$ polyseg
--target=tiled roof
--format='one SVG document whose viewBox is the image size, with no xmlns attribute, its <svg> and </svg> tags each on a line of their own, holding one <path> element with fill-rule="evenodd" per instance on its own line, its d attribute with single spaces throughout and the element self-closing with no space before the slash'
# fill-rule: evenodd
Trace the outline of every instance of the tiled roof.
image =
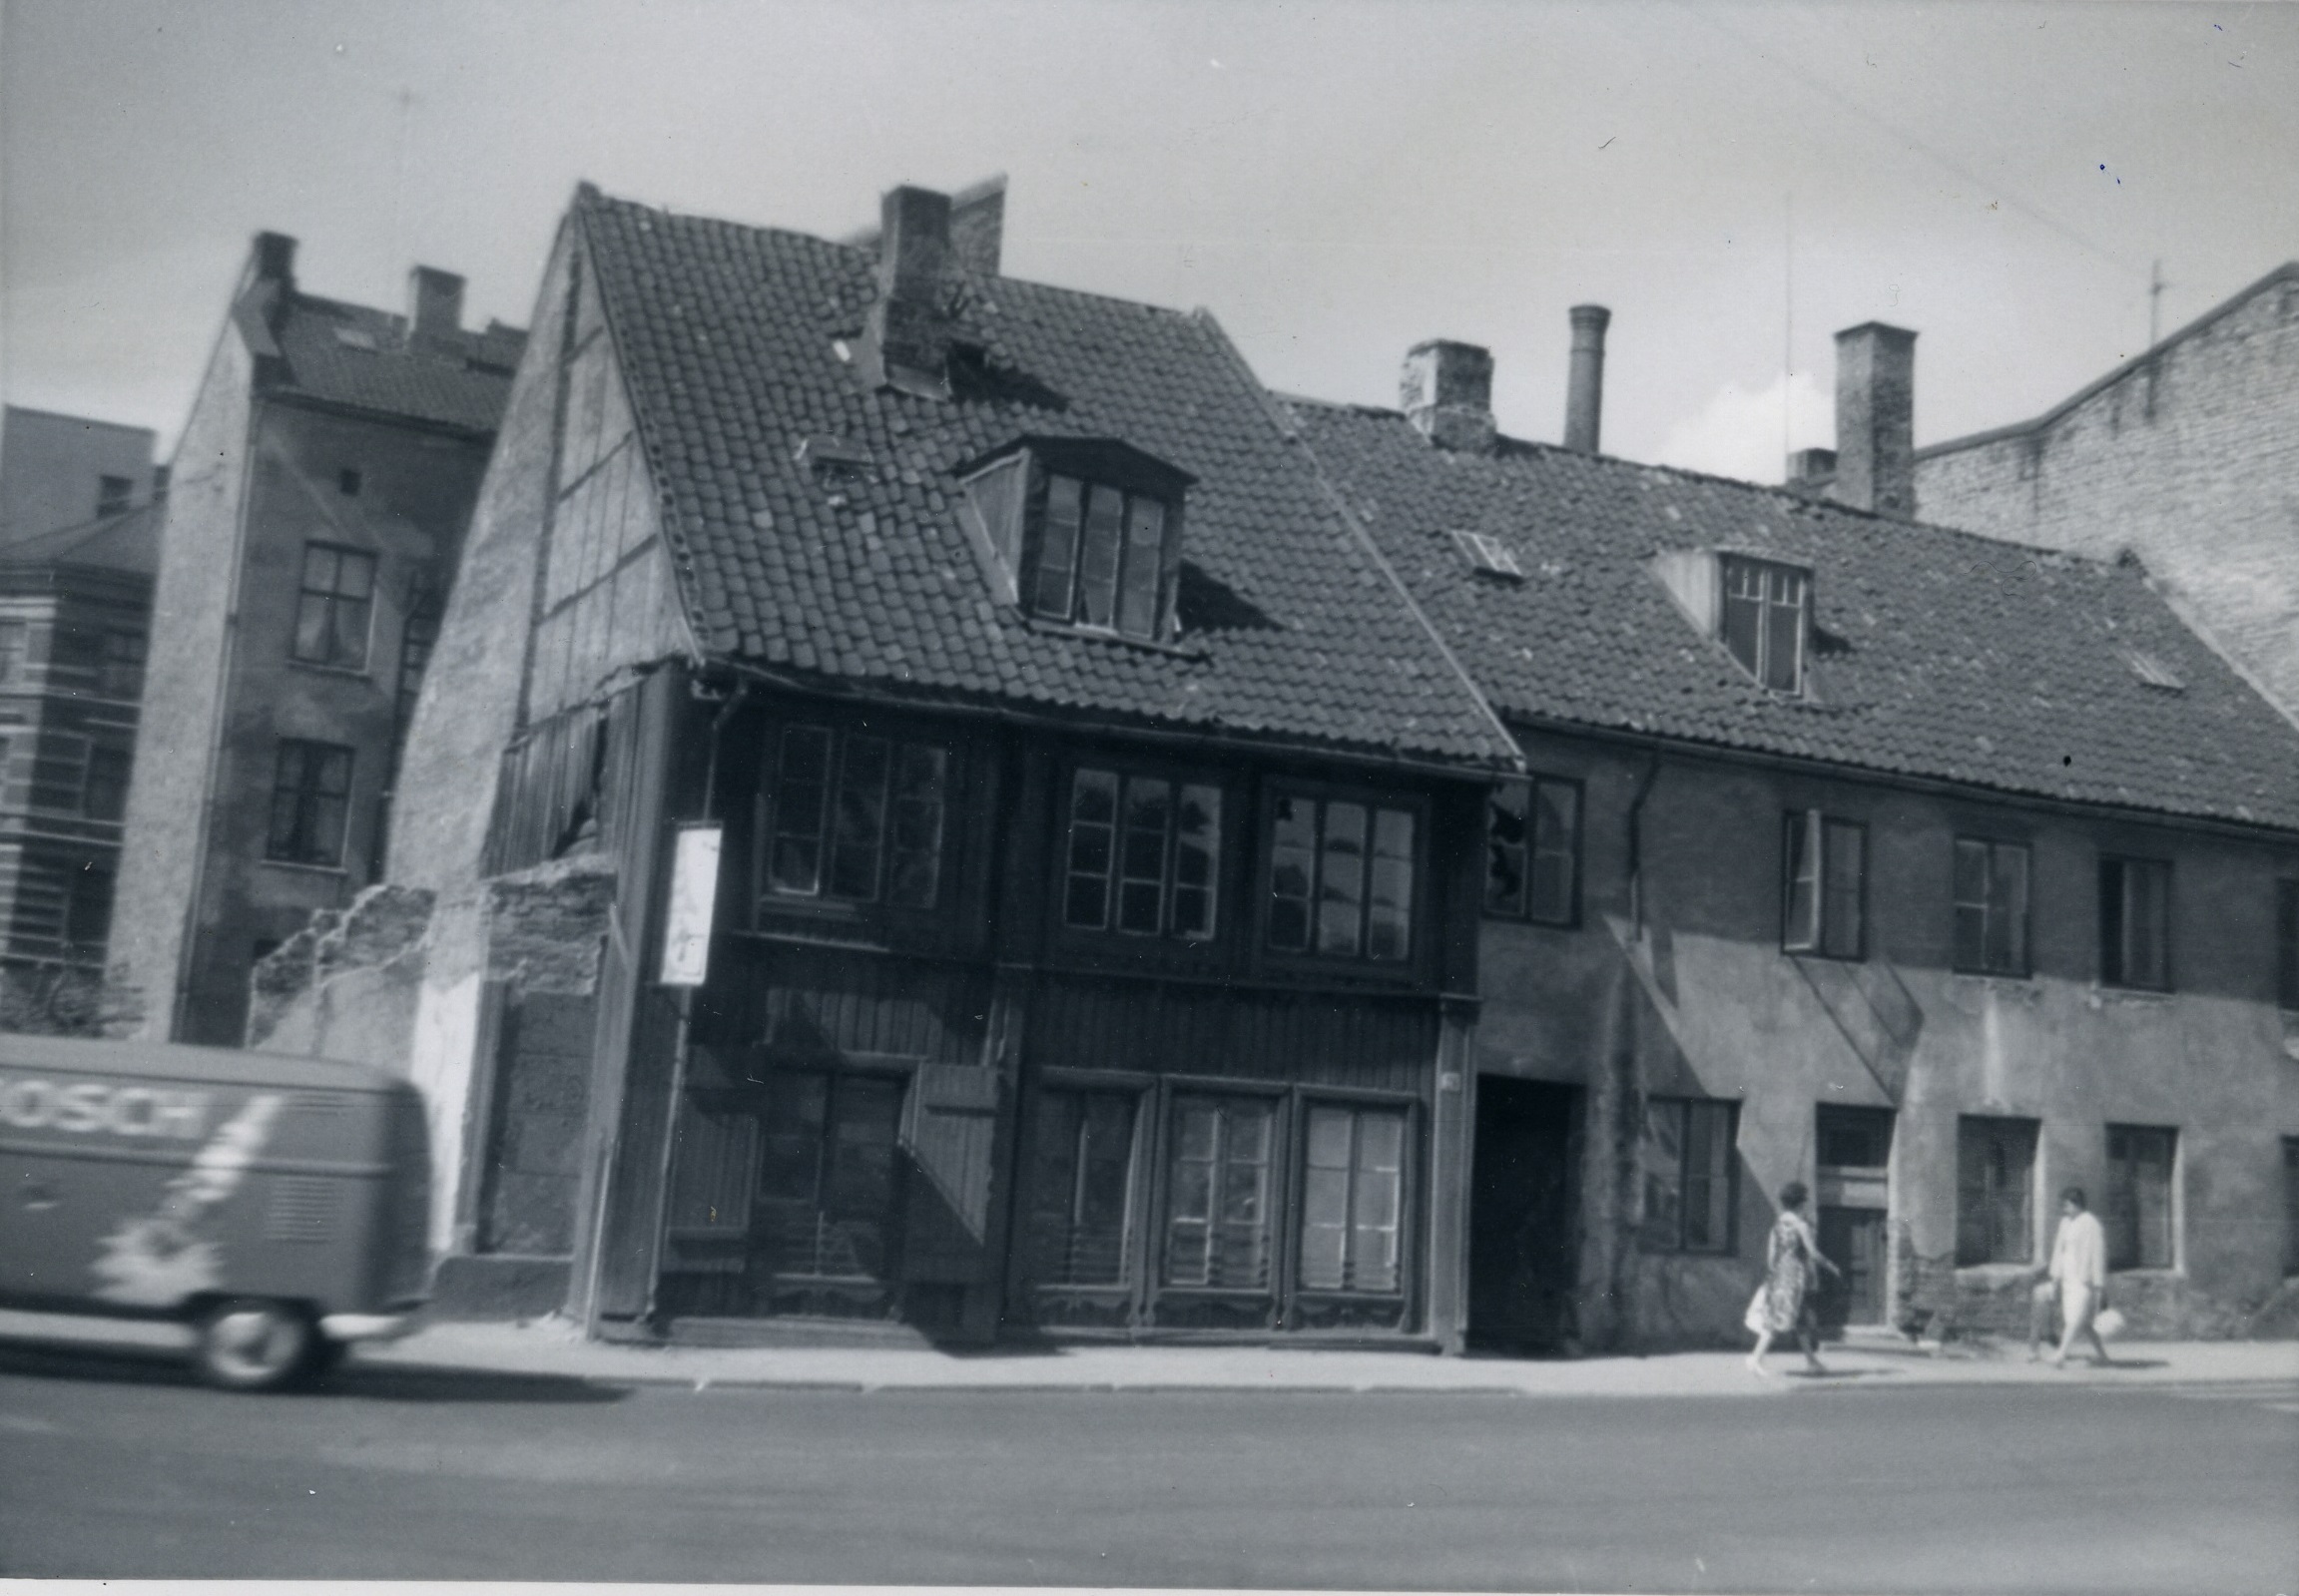
<svg viewBox="0 0 2299 1596">
<path fill-rule="evenodd" d="M 268 388 L 481 433 L 492 433 L 498 425 L 526 334 L 494 322 L 484 329 L 410 339 L 403 316 L 296 292 L 288 297 L 285 313 L 272 317 L 269 328 L 285 373 Z"/>
<path fill-rule="evenodd" d="M 1250 373 L 1210 318 L 1002 277 L 972 277 L 967 321 L 988 348 L 984 371 L 946 401 L 866 389 L 839 347 L 860 332 L 875 286 L 870 253 L 801 235 L 663 213 L 584 192 L 576 201 L 698 634 L 709 651 L 901 695 L 1008 702 L 1105 719 L 1429 759 L 1507 763 L 1507 740 L 1347 520 Z M 1024 434 L 1116 437 L 1189 472 L 1178 647 L 1161 649 L 1050 630 L 998 608 L 958 520 L 955 466 Z M 801 441 L 823 433 L 863 448 L 862 480 L 830 494 L 796 458 Z"/>
<path fill-rule="evenodd" d="M 1409 588 L 1501 712 L 1515 720 L 1624 731 L 2075 801 L 2299 828 L 2299 734 L 2179 620 L 2133 564 L 2110 564 L 1861 513 L 1753 485 L 1504 439 L 1488 457 L 1436 449 L 1397 412 L 1292 401 L 1308 441 Z M 1655 552 L 1704 549 L 1768 556 L 1812 568 L 1816 634 L 1807 700 L 1765 692 L 1688 619 L 1646 564 Z M 1525 580 L 1475 574 L 1452 531 L 1485 533 L 1510 548 Z M 2156 663 L 2182 686 L 2175 692 L 2140 679 Z"/>
</svg>

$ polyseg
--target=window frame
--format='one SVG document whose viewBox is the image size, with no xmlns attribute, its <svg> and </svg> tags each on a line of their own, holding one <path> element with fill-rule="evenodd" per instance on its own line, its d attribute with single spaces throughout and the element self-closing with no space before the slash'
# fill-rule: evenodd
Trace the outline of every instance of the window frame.
<svg viewBox="0 0 2299 1596">
<path fill-rule="evenodd" d="M 1956 1205 L 1956 1267 L 1960 1269 L 2000 1267 L 2032 1268 L 2037 1261 L 2037 1191 L 2042 1162 L 2041 1121 L 2017 1116 L 1959 1114 L 1957 1121 Z M 1982 1126 L 1990 1140 L 1983 1152 L 1991 1152 L 2015 1131 L 2024 1137 L 2025 1170 L 2019 1184 L 2019 1250 L 2015 1256 L 1998 1257 L 1997 1253 L 1999 1206 L 1989 1208 L 1989 1246 L 1977 1250 L 1966 1247 L 1969 1231 L 1966 1221 L 1966 1138 L 1969 1131 L 1978 1135 Z M 1988 1257 L 1972 1256 L 1975 1251 L 1987 1251 Z"/>
<path fill-rule="evenodd" d="M 2116 1273 L 2177 1271 L 2180 1259 L 2180 1138 L 2177 1127 L 2112 1123 L 2104 1127 L 2103 1197 L 2101 1218 L 2106 1235 L 2107 1270 Z M 2162 1147 L 2160 1235 L 2151 1237 L 2149 1219 L 2141 1207 L 2140 1178 L 2148 1161 L 2139 1149 L 2150 1144 Z M 2151 1256 L 2150 1240 L 2160 1240 L 2160 1257 Z"/>
<path fill-rule="evenodd" d="M 957 468 L 965 526 L 997 599 L 1034 624 L 1151 647 L 1171 647 L 1179 628 L 1177 603 L 1188 491 L 1196 479 L 1157 457 L 1115 438 L 1054 438 L 1027 435 Z M 1107 620 L 1093 619 L 1084 580 L 1097 491 L 1116 495 Z M 1055 478 L 1080 483 L 1075 522 L 1068 532 L 1063 604 L 1045 601 Z M 1155 562 L 1146 590 L 1146 626 L 1127 623 L 1144 602 L 1140 585 L 1128 583 L 1145 555 Z M 1136 506 L 1157 506 L 1154 541 L 1136 536 Z"/>
<path fill-rule="evenodd" d="M 2174 876 L 2172 861 L 2163 857 L 2102 851 L 2098 856 L 2097 936 L 2099 985 L 2127 991 L 2167 993 L 2175 989 L 2172 935 Z M 2127 967 L 2131 872 L 2135 869 L 2159 872 L 2160 891 L 2156 901 L 2157 935 L 2160 980 L 2137 979 Z M 2112 928 L 2117 934 L 2111 936 L 2110 874 L 2115 880 Z"/>
<path fill-rule="evenodd" d="M 2284 1230 L 2283 1263 L 2282 1273 L 2285 1279 L 2299 1277 L 2299 1136 L 2283 1136 L 2280 1140 Z"/>
<path fill-rule="evenodd" d="M 1585 783 L 1580 779 L 1536 774 L 1496 784 L 1488 793 L 1485 801 L 1484 878 L 1479 911 L 1486 916 L 1560 929 L 1576 929 L 1582 924 L 1584 839 L 1586 827 Z M 1541 795 L 1543 788 L 1570 793 L 1571 816 L 1568 844 L 1563 849 L 1541 847 Z M 1534 887 L 1538 862 L 1543 857 L 1563 857 L 1568 874 L 1562 912 L 1549 915 L 1536 911 Z M 1515 845 L 1498 841 L 1493 836 L 1502 794 L 1522 792 L 1525 837 Z M 1495 902 L 1493 883 L 1495 866 L 1506 847 L 1521 855 L 1517 907 Z"/>
<path fill-rule="evenodd" d="M 149 635 L 143 631 L 111 627 L 103 633 L 98 668 L 98 690 L 105 697 L 123 702 L 140 702 L 149 664 Z"/>
<path fill-rule="evenodd" d="M 1815 806 L 1785 811 L 1781 832 L 1782 844 L 1780 945 L 1782 952 L 1854 963 L 1865 961 L 1869 954 L 1870 885 L 1871 857 L 1867 821 L 1845 818 Z M 1830 905 L 1839 898 L 1830 881 L 1830 834 L 1848 831 L 1859 839 L 1859 874 L 1853 888 L 1855 907 L 1851 951 L 1831 946 L 1831 928 L 1836 924 Z M 1801 849 L 1798 845 L 1799 827 L 1814 827 L 1818 838 L 1812 889 L 1813 905 L 1811 935 L 1799 941 L 1796 928 L 1796 900 L 1801 878 Z"/>
<path fill-rule="evenodd" d="M 1348 785 L 1275 779 L 1263 787 L 1257 830 L 1258 853 L 1253 882 L 1256 904 L 1253 919 L 1256 957 L 1287 967 L 1349 971 L 1354 974 L 1409 979 L 1420 975 L 1435 930 L 1426 923 L 1431 910 L 1430 803 L 1423 794 L 1404 795 Z M 1317 913 L 1326 847 L 1325 810 L 1333 803 L 1356 804 L 1369 812 L 1357 951 L 1348 954 L 1319 951 Z M 1369 953 L 1375 839 L 1381 811 L 1406 813 L 1413 823 L 1412 879 L 1406 919 L 1406 948 L 1399 958 L 1376 957 Z M 1284 947 L 1273 941 L 1279 808 L 1287 798 L 1318 804 L 1318 832 L 1312 854 L 1317 866 L 1307 898 L 1306 946 Z"/>
<path fill-rule="evenodd" d="M 104 519 L 125 513 L 135 507 L 135 477 L 99 473 L 95 518 Z"/>
<path fill-rule="evenodd" d="M 121 823 L 125 820 L 133 764 L 133 750 L 126 747 L 90 741 L 83 762 L 79 810 L 84 817 L 106 823 Z M 100 760 L 107 768 L 107 776 L 116 776 L 117 798 L 113 812 L 100 812 L 93 798 L 99 787 L 98 770 Z"/>
<path fill-rule="evenodd" d="M 943 913 L 956 896 L 956 849 L 962 805 L 961 755 L 955 740 L 902 723 L 855 722 L 793 715 L 774 718 L 763 727 L 760 763 L 751 798 L 750 925 L 757 930 L 770 915 L 793 913 L 849 917 L 870 913 L 930 917 Z M 921 749 L 940 754 L 937 818 L 932 848 L 933 882 L 922 902 L 898 901 L 889 896 L 897 823 L 896 772 L 904 753 Z M 839 841 L 840 806 L 851 744 L 857 737 L 884 744 L 886 764 L 873 847 L 872 888 L 867 897 L 831 889 Z M 805 890 L 775 885 L 783 806 L 787 799 L 783 772 L 791 733 L 815 732 L 827 739 L 821 783 L 820 811 L 814 828 L 814 886 Z"/>
<path fill-rule="evenodd" d="M 1228 813 L 1237 807 L 1230 788 L 1218 775 L 1182 768 L 1084 756 L 1060 765 L 1049 911 L 1060 935 L 1104 946 L 1118 940 L 1136 947 L 1210 948 L 1222 942 L 1231 828 Z M 1124 892 L 1146 878 L 1127 874 L 1128 796 L 1135 783 L 1165 785 L 1169 790 L 1158 885 L 1158 927 L 1151 931 L 1124 925 Z M 1108 859 L 1099 876 L 1103 892 L 1101 917 L 1095 924 L 1072 918 L 1073 883 L 1094 877 L 1077 867 L 1080 829 L 1086 822 L 1077 810 L 1079 786 L 1089 776 L 1106 777 L 1113 785 L 1113 809 L 1109 820 Z M 1210 862 L 1204 883 L 1182 882 L 1184 806 L 1192 793 L 1211 794 L 1214 802 Z M 1181 893 L 1194 889 L 1203 892 L 1206 907 L 1203 932 L 1194 933 L 1177 928 Z"/>
<path fill-rule="evenodd" d="M 340 871 L 349 843 L 351 804 L 357 774 L 356 752 L 352 747 L 308 739 L 281 738 L 276 745 L 264 860 L 270 864 Z M 314 801 L 333 798 L 340 809 L 331 856 L 321 856 L 321 850 L 308 847 L 296 852 L 280 851 L 280 805 L 283 795 L 289 791 L 283 780 L 288 750 L 302 751 L 305 760 L 304 775 L 294 788 L 296 814 L 293 829 L 298 836 L 309 828 L 307 806 Z M 321 765 L 311 758 L 314 753 L 322 758 L 339 754 L 342 759 L 342 791 L 338 794 L 319 793 Z"/>
<path fill-rule="evenodd" d="M 375 552 L 319 539 L 305 539 L 297 574 L 296 600 L 290 621 L 287 658 L 295 666 L 361 677 L 369 676 L 373 661 L 380 559 Z M 364 595 L 347 594 L 335 587 L 315 588 L 310 585 L 313 556 L 322 553 L 335 557 L 338 583 L 345 559 L 365 563 L 366 581 Z M 364 611 L 358 625 L 359 650 L 355 663 L 347 663 L 334 652 L 334 642 L 345 635 L 336 620 L 339 605 L 359 605 Z M 304 654 L 302 647 L 305 617 L 311 600 L 319 601 L 324 621 L 318 634 L 327 641 L 324 657 Z"/>
<path fill-rule="evenodd" d="M 1717 557 L 1717 584 L 1716 638 L 1736 665 L 1764 690 L 1794 697 L 1802 697 L 1807 683 L 1813 619 L 1814 582 L 1812 569 L 1788 562 L 1735 553 L 1720 553 Z M 1777 575 L 1797 584 L 1794 654 L 1789 682 L 1784 685 L 1770 680 L 1775 644 L 1769 617 L 1774 609 L 1791 608 L 1770 596 L 1770 578 Z M 1757 608 L 1752 658 L 1744 660 L 1733 644 L 1731 619 L 1734 604 L 1753 602 Z M 1744 573 L 1756 576 L 1762 586 L 1753 600 L 1733 594 L 1734 578 Z"/>
<path fill-rule="evenodd" d="M 1317 1087 L 1296 1090 L 1292 1139 L 1295 1150 L 1285 1225 L 1284 1293 L 1289 1304 L 1308 1298 L 1325 1301 L 1399 1302 L 1410 1311 L 1417 1265 L 1416 1238 L 1421 1217 L 1416 1205 L 1422 1105 L 1412 1098 L 1368 1095 Z M 1355 1223 L 1357 1190 L 1355 1157 L 1362 1115 L 1393 1115 L 1401 1124 L 1395 1231 L 1395 1287 L 1386 1291 L 1360 1285 L 1312 1286 L 1305 1278 L 1302 1265 L 1307 1252 L 1313 1115 L 1321 1110 L 1352 1115 L 1352 1180 L 1348 1193 L 1345 1249 L 1353 1245 L 1359 1228 Z M 1345 1270 L 1354 1265 L 1354 1256 L 1347 1256 Z"/>
<path fill-rule="evenodd" d="M 2009 979 L 2030 979 L 2033 974 L 2033 935 L 2035 880 L 2032 844 L 2023 839 L 1960 832 L 1952 838 L 1950 867 L 1951 929 L 1951 965 L 1955 972 Z M 2022 858 L 2022 897 L 2016 923 L 2016 957 L 2004 967 L 1989 963 L 1990 932 L 1998 915 L 2008 914 L 1993 902 L 1993 890 L 1997 879 L 1996 862 L 1999 853 L 2016 851 Z M 1983 848 L 1983 899 L 1975 902 L 1962 896 L 1957 883 L 1960 851 L 1968 847 Z M 1963 938 L 1963 915 L 1968 906 L 1981 910 L 1980 959 L 1969 961 Z"/>
<path fill-rule="evenodd" d="M 1147 1239 L 1147 1216 L 1155 1198 L 1146 1165 L 1152 1156 L 1160 1095 L 1151 1083 L 1121 1073 L 1093 1079 L 1084 1072 L 1069 1072 L 1034 1084 L 1028 1118 L 1025 1173 L 1020 1195 L 1018 1263 L 1034 1291 L 1116 1299 L 1138 1297 L 1142 1289 L 1142 1255 Z M 1126 1149 L 1123 1207 L 1115 1280 L 1096 1282 L 1050 1279 L 1038 1273 L 1042 1242 L 1037 1226 L 1044 1213 L 1039 1201 L 1040 1153 L 1054 1099 L 1087 1100 L 1097 1096 L 1125 1100 L 1132 1118 Z M 1071 1130 L 1072 1143 L 1068 1157 L 1069 1213 L 1064 1222 L 1064 1253 L 1075 1246 L 1076 1212 L 1084 1188 L 1085 1162 L 1078 1150 L 1090 1122 L 1081 1110 Z"/>
<path fill-rule="evenodd" d="M 1637 1248 L 1642 1252 L 1672 1256 L 1735 1257 L 1739 1252 L 1738 1214 L 1740 1193 L 1738 1143 L 1742 1103 L 1741 1099 L 1697 1097 L 1674 1094 L 1646 1094 L 1638 1127 L 1637 1165 L 1638 1189 Z M 1696 1110 L 1706 1110 L 1723 1116 L 1722 1161 L 1722 1237 L 1699 1246 L 1688 1242 L 1686 1219 L 1691 1210 L 1683 1197 L 1690 1184 L 1689 1165 L 1696 1141 L 1691 1133 Z M 1652 1111 L 1657 1108 L 1677 1110 L 1676 1165 L 1672 1179 L 1675 1214 L 1672 1237 L 1665 1239 L 1658 1234 L 1650 1200 L 1655 1175 L 1648 1147 Z"/>
</svg>

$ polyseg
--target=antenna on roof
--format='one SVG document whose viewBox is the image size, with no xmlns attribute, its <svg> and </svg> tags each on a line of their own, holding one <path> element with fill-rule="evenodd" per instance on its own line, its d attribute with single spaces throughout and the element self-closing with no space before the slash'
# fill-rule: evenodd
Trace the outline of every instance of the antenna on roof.
<svg viewBox="0 0 2299 1596">
<path fill-rule="evenodd" d="M 1784 302 L 1782 436 L 1780 459 L 1787 461 L 1792 447 L 1791 428 L 1793 360 L 1793 191 L 1784 196 Z"/>
<path fill-rule="evenodd" d="M 2149 293 L 2149 329 L 2147 346 L 2152 349 L 2159 339 L 2159 311 L 2161 295 L 2166 285 L 2162 278 L 2160 257 L 2151 262 Z"/>
</svg>

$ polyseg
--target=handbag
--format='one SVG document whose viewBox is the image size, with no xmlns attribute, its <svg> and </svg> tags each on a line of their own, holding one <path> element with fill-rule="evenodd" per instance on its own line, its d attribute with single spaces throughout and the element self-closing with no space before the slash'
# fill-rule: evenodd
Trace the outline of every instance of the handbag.
<svg viewBox="0 0 2299 1596">
<path fill-rule="evenodd" d="M 1751 1300 L 1744 1316 L 1744 1327 L 1753 1333 L 1762 1335 L 1768 1328 L 1768 1285 L 1760 1285 Z"/>
</svg>

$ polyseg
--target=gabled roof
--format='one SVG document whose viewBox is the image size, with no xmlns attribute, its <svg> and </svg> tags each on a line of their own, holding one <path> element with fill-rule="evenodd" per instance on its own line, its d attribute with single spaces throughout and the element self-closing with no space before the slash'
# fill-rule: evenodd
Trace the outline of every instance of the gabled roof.
<svg viewBox="0 0 2299 1596">
<path fill-rule="evenodd" d="M 916 699 L 1014 703 L 1110 723 L 1179 728 L 1413 759 L 1508 764 L 1509 742 L 1345 516 L 1261 388 L 1210 317 L 1000 277 L 969 277 L 966 321 L 986 350 L 980 367 L 959 372 L 947 401 L 866 389 L 842 349 L 861 332 L 875 288 L 871 252 L 787 232 L 666 214 L 585 190 L 575 205 L 655 481 L 693 627 L 707 652 Z M 1180 591 L 1181 636 L 1170 649 L 1075 635 L 999 610 L 958 518 L 957 468 L 1025 435 L 1119 439 L 1191 475 Z M 867 453 L 858 478 L 828 492 L 798 457 L 801 442 L 823 434 Z"/>
<path fill-rule="evenodd" d="M 237 308 L 236 318 L 258 353 L 278 360 L 264 384 L 267 393 L 294 395 L 480 434 L 492 434 L 499 422 L 525 339 L 524 331 L 492 322 L 485 329 L 410 337 L 404 316 L 290 290 L 280 304 L 277 284 L 257 283 Z"/>
<path fill-rule="evenodd" d="M 2174 616 L 2136 564 L 2109 564 L 1814 502 L 1781 490 L 1505 439 L 1486 457 L 1437 450 L 1395 411 L 1293 401 L 1313 450 L 1449 644 L 1504 715 L 1521 722 L 1628 732 L 2027 796 L 2299 828 L 2299 733 Z M 1765 692 L 1678 607 L 1648 566 L 1655 553 L 1704 549 L 1778 559 L 1813 570 L 1815 636 L 1808 699 Z M 1476 574 L 1451 534 L 1458 529 L 1497 537 L 1515 553 L 1524 581 Z M 2141 680 L 2150 663 L 2183 685 L 2173 691 Z"/>
<path fill-rule="evenodd" d="M 2037 417 L 1924 446 L 1914 453 L 1919 461 L 2011 438 L 2045 431 L 2071 412 L 2111 386 L 2149 368 L 2167 352 L 2195 336 L 2268 289 L 2286 283 L 2299 283 L 2299 260 L 2280 266 L 2132 358 L 2127 359 Z"/>
</svg>

